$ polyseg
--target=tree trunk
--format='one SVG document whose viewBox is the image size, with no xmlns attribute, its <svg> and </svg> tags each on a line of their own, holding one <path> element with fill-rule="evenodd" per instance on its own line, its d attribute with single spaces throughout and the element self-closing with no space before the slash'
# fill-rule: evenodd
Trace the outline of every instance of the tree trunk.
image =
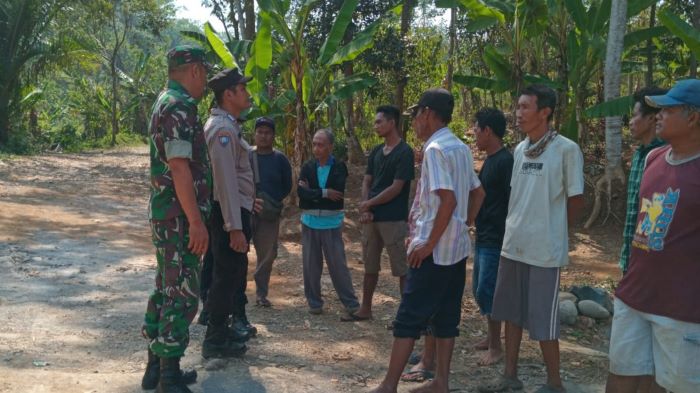
<svg viewBox="0 0 700 393">
<path fill-rule="evenodd" d="M 413 8 L 416 0 L 404 0 L 401 16 L 400 35 L 400 39 L 404 42 L 409 31 Z M 400 113 L 402 113 L 404 109 L 404 91 L 408 81 L 405 69 L 402 69 L 397 71 L 396 79 L 395 104 L 399 109 Z M 405 129 L 402 123 L 402 119 L 400 119 L 399 129 L 404 139 L 405 139 Z M 399 52 L 400 60 L 404 60 L 404 49 Z"/>
<path fill-rule="evenodd" d="M 649 87 L 653 86 L 654 82 L 653 78 L 654 66 L 653 49 L 654 45 L 651 37 L 647 41 L 646 49 L 647 65 L 647 69 L 645 77 L 645 86 Z M 652 3 L 650 11 L 649 28 L 653 28 L 655 24 L 656 7 L 656 3 Z"/>
<path fill-rule="evenodd" d="M 244 6 L 243 6 L 245 17 L 245 28 L 243 38 L 247 40 L 254 40 L 255 36 L 256 20 L 256 16 L 254 6 L 254 0 L 244 0 Z"/>
<path fill-rule="evenodd" d="M 700 1 L 696 0 L 694 9 L 692 15 L 691 22 L 695 29 L 700 30 Z M 689 64 L 689 78 L 697 78 L 698 59 L 694 52 L 691 52 L 691 56 Z"/>
<path fill-rule="evenodd" d="M 304 69 L 301 56 L 298 52 L 297 57 L 291 61 L 292 78 L 296 79 L 296 101 L 295 105 L 296 121 L 293 138 L 292 172 L 293 176 L 293 185 L 291 195 L 291 204 L 296 203 L 296 187 L 300 169 L 306 158 L 307 148 L 307 133 L 306 116 L 303 97 L 303 87 Z"/>
<path fill-rule="evenodd" d="M 245 37 L 245 18 L 243 9 L 243 5 L 241 3 L 242 0 L 233 0 L 234 9 L 237 17 L 237 29 L 240 33 L 239 37 Z"/>
<path fill-rule="evenodd" d="M 9 118 L 10 114 L 9 101 L 9 92 L 0 92 L 0 147 L 5 146 L 7 143 L 9 138 L 10 126 Z"/>
<path fill-rule="evenodd" d="M 345 101 L 346 113 L 346 125 L 345 129 L 346 133 L 346 138 L 348 150 L 348 161 L 353 164 L 360 165 L 364 162 L 364 153 L 358 138 L 355 133 L 354 126 L 355 126 L 354 105 L 353 95 Z M 353 62 L 346 62 L 343 67 L 343 71 L 346 78 L 353 75 Z"/>
<path fill-rule="evenodd" d="M 456 27 L 457 11 L 457 7 L 455 7 L 450 9 L 451 19 L 450 17 L 449 36 L 448 63 L 447 68 L 447 73 L 445 83 L 445 87 L 448 91 L 452 90 L 454 67 L 454 55 L 456 43 Z"/>
<path fill-rule="evenodd" d="M 35 140 L 39 139 L 40 134 L 38 126 L 38 113 L 36 109 L 37 108 L 33 106 L 30 110 L 29 117 L 29 129 L 30 133 Z"/>
<path fill-rule="evenodd" d="M 604 96 L 606 102 L 619 97 L 621 81 L 621 68 L 624 37 L 627 20 L 626 16 L 627 6 L 627 0 L 616 0 L 612 5 L 609 30 L 607 41 L 604 75 Z M 612 187 L 613 181 L 619 179 L 624 185 L 625 179 L 621 163 L 621 116 L 606 117 L 605 133 L 606 151 L 606 165 L 604 175 L 597 181 L 595 191 L 596 197 L 592 213 L 585 225 L 586 229 L 590 227 L 599 215 L 603 189 L 607 190 L 607 199 L 608 215 L 610 215 Z"/>
<path fill-rule="evenodd" d="M 116 55 L 112 57 L 111 65 L 112 89 L 111 116 L 111 125 L 112 131 L 111 140 L 111 144 L 113 147 L 116 143 L 116 136 L 119 131 L 117 108 L 118 93 L 117 89 L 118 83 L 118 78 L 116 70 Z"/>
</svg>

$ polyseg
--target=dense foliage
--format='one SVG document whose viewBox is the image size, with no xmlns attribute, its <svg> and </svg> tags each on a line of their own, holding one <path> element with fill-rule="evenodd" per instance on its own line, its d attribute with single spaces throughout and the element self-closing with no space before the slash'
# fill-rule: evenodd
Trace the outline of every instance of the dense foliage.
<svg viewBox="0 0 700 393">
<path fill-rule="evenodd" d="M 220 33 L 177 17 L 172 0 L 100 0 L 96 1 L 30 0 L 7 0 L 0 3 L 0 49 L 4 55 L 0 61 L 0 151 L 26 153 L 49 149 L 74 150 L 144 140 L 151 102 L 166 80 L 165 51 L 177 43 L 193 41 L 205 46 L 222 66 L 234 62 L 258 79 L 251 84 L 256 106 L 249 116 L 272 115 L 284 131 L 277 143 L 299 162 L 307 153 L 309 135 L 317 128 L 329 126 L 338 131 L 338 150 L 361 162 L 363 152 L 378 141 L 371 128 L 375 107 L 390 102 L 403 107 L 415 101 L 423 89 L 436 86 L 449 86 L 459 102 L 453 126 L 461 135 L 470 128 L 472 114 L 482 106 L 495 106 L 512 113 L 514 95 L 522 85 L 533 82 L 546 83 L 559 91 L 561 104 L 556 117 L 556 126 L 591 151 L 603 156 L 605 139 L 603 117 L 628 113 L 632 91 L 649 84 L 668 86 L 681 77 L 696 76 L 700 49 L 700 3 L 687 0 L 628 0 L 619 99 L 603 102 L 603 77 L 611 0 L 404 0 L 386 1 L 364 0 L 208 0 L 202 1 L 226 27 Z M 205 112 L 209 99 L 201 105 Z"/>
</svg>

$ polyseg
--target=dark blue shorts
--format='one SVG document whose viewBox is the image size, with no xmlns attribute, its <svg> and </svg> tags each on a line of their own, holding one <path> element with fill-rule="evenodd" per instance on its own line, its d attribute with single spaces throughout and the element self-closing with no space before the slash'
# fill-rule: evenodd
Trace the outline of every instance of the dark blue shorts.
<svg viewBox="0 0 700 393">
<path fill-rule="evenodd" d="M 466 258 L 451 266 L 442 266 L 434 264 L 432 255 L 424 260 L 419 268 L 410 268 L 407 277 L 404 291 L 394 324 L 393 335 L 398 338 L 420 338 L 421 331 L 425 330 L 430 323 L 432 335 L 437 338 L 450 338 L 459 336 L 458 326 L 461 318 L 461 303 L 464 290 L 466 273 Z"/>
<path fill-rule="evenodd" d="M 481 247 L 477 246 L 475 250 L 474 263 L 472 282 L 472 290 L 474 297 L 482 315 L 490 315 L 492 311 L 493 300 L 497 279 L 501 249 L 496 247 Z"/>
</svg>

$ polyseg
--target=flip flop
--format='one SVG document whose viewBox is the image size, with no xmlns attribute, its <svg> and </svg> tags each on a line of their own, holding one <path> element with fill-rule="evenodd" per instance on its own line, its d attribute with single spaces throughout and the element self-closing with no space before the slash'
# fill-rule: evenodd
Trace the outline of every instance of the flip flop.
<svg viewBox="0 0 700 393">
<path fill-rule="evenodd" d="M 539 389 L 534 392 L 535 393 L 566 393 L 566 389 L 564 388 L 555 388 L 548 385 L 542 385 Z"/>
<path fill-rule="evenodd" d="M 434 378 L 434 371 L 423 369 L 419 369 L 411 371 L 402 374 L 400 379 L 404 382 L 424 382 L 430 380 Z"/>
<path fill-rule="evenodd" d="M 272 303 L 266 298 L 258 298 L 256 301 L 256 305 L 258 306 L 267 308 L 272 307 Z"/>
<path fill-rule="evenodd" d="M 421 361 L 422 357 L 422 353 L 412 352 L 409 358 L 408 363 L 410 365 L 415 365 L 417 364 Z"/>
<path fill-rule="evenodd" d="M 366 321 L 372 319 L 372 317 L 362 317 L 357 315 L 353 313 L 348 312 L 340 317 L 340 321 L 345 322 Z"/>
<path fill-rule="evenodd" d="M 492 380 L 478 386 L 478 391 L 482 393 L 487 393 L 502 392 L 510 390 L 523 390 L 523 383 L 516 378 L 510 378 L 498 373 L 498 376 Z"/>
</svg>

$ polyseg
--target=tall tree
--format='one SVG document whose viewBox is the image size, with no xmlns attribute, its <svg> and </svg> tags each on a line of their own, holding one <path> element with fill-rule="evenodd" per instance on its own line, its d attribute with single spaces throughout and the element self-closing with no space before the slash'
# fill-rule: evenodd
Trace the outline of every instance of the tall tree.
<svg viewBox="0 0 700 393">
<path fill-rule="evenodd" d="M 63 0 L 11 0 L 0 2 L 0 59 L 0 146 L 5 145 L 8 140 L 11 126 L 11 117 L 18 108 L 21 97 L 21 91 L 28 69 L 35 75 L 60 54 L 60 43 L 55 40 L 61 36 L 57 34 L 51 36 L 50 31 L 52 23 L 57 15 L 70 2 Z"/>
<path fill-rule="evenodd" d="M 410 26 L 414 8 L 416 4 L 416 0 L 404 0 L 401 14 L 400 31 L 399 35 L 402 43 L 403 48 L 396 54 L 400 63 L 405 64 L 405 46 Z M 408 83 L 408 77 L 406 74 L 404 69 L 398 69 L 395 75 L 396 87 L 394 98 L 394 104 L 398 107 L 400 112 L 403 112 L 404 108 L 404 93 L 406 86 Z M 401 123 L 399 127 L 403 136 L 404 127 Z"/>
<path fill-rule="evenodd" d="M 622 57 L 627 19 L 627 0 L 617 0 L 612 2 L 606 51 L 604 74 L 604 93 L 606 103 L 619 97 L 621 83 Z M 625 179 L 621 163 L 621 122 L 621 116 L 608 116 L 605 121 L 606 163 L 604 175 L 596 182 L 595 193 L 596 197 L 592 213 L 585 225 L 586 228 L 590 227 L 600 213 L 602 194 L 603 190 L 607 189 L 608 203 L 608 212 L 610 212 L 610 204 L 612 192 L 612 183 L 617 179 L 624 185 Z"/>
<path fill-rule="evenodd" d="M 151 31 L 157 34 L 169 21 L 169 10 L 165 2 L 158 0 L 83 0 L 84 13 L 80 23 L 86 26 L 83 38 L 79 40 L 85 49 L 96 54 L 107 69 L 110 81 L 110 110 L 111 144 L 116 144 L 116 137 L 120 130 L 120 119 L 124 108 L 121 97 L 121 80 L 123 73 L 123 53 L 128 40 L 137 28 Z"/>
</svg>

